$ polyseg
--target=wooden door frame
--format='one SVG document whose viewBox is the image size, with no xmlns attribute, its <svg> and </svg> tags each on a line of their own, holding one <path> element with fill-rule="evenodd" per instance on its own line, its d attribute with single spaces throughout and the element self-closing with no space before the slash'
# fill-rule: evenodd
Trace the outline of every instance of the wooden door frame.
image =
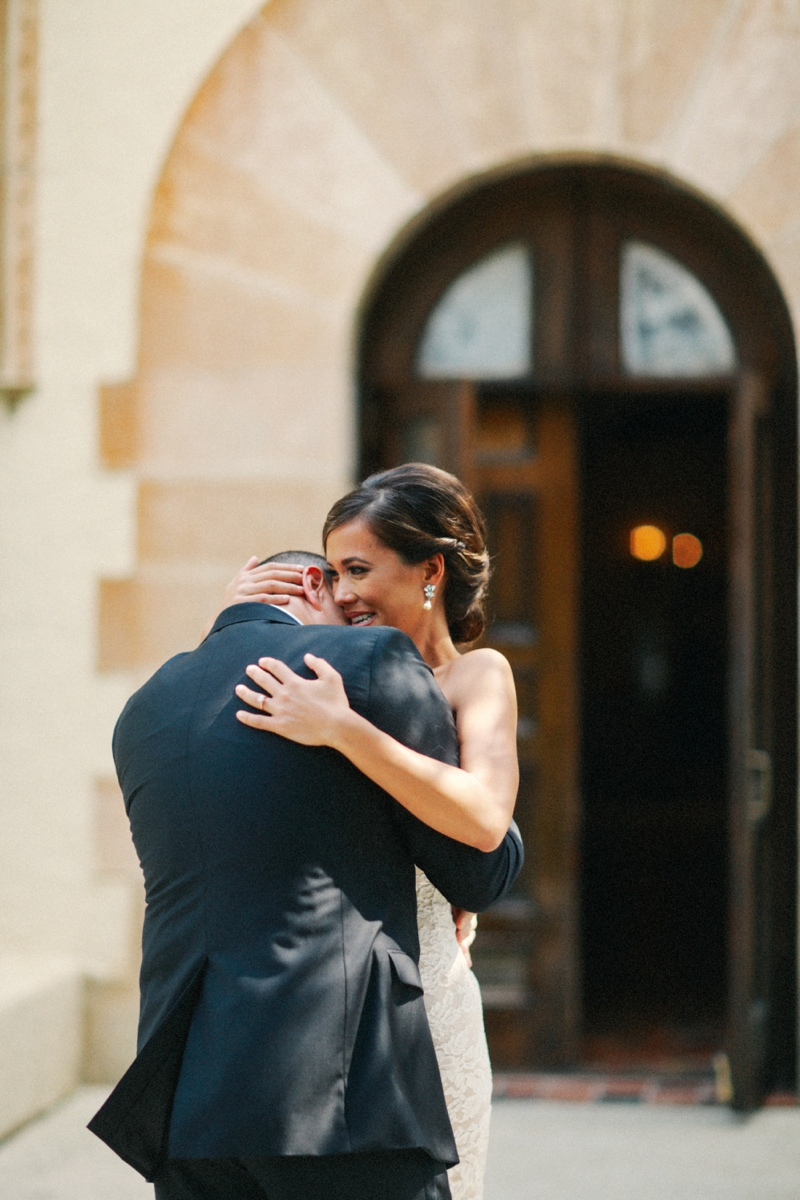
<svg viewBox="0 0 800 1200">
<path fill-rule="evenodd" d="M 618 355 L 617 264 L 621 236 L 656 243 L 701 278 L 721 307 L 733 335 L 739 362 L 735 374 L 720 380 L 678 381 L 681 390 L 725 389 L 740 395 L 743 380 L 756 376 L 769 381 L 774 453 L 775 507 L 784 519 L 775 523 L 775 559 L 772 580 L 775 596 L 773 707 L 776 713 L 773 867 L 784 882 L 780 912 L 775 915 L 775 988 L 788 998 L 796 987 L 797 938 L 786 933 L 796 921 L 797 742 L 797 384 L 795 345 L 790 315 L 778 285 L 761 253 L 723 211 L 667 174 L 613 159 L 534 160 L 473 180 L 445 195 L 411 223 L 383 256 L 361 304 L 358 355 L 362 431 L 376 425 L 378 394 L 413 380 L 415 348 L 426 316 L 449 282 L 465 267 L 504 242 L 520 239 L 535 243 L 541 263 L 572 246 L 571 271 L 556 278 L 537 275 L 536 305 L 545 318 L 536 322 L 533 387 L 537 392 L 587 395 L 594 390 L 643 392 L 671 387 L 675 381 L 633 379 L 621 372 Z M 785 1064 L 790 1042 L 799 1043 L 796 989 L 792 1019 L 774 1032 L 773 1054 Z M 377 467 L 375 439 L 363 439 L 362 475 Z M 734 673 L 740 647 L 732 647 Z"/>
</svg>

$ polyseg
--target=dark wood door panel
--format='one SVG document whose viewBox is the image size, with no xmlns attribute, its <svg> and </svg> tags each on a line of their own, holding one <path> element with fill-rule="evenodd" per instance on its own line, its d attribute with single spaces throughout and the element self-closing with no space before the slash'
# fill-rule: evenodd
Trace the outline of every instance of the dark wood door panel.
<svg viewBox="0 0 800 1200">
<path fill-rule="evenodd" d="M 576 961 L 576 840 L 578 824 L 577 623 L 578 535 L 577 522 L 577 463 L 574 416 L 568 398 L 544 400 L 517 396 L 530 430 L 527 457 L 527 487 L 523 487 L 525 461 L 489 462 L 477 457 L 474 479 L 477 496 L 485 513 L 495 569 L 489 604 L 491 620 L 485 641 L 505 653 L 514 671 L 518 691 L 520 720 L 518 742 L 521 772 L 517 817 L 526 840 L 528 857 L 515 899 L 482 918 L 480 945 L 476 943 L 476 970 L 480 979 L 497 972 L 498 954 L 504 955 L 506 969 L 518 982 L 516 1006 L 503 1008 L 502 992 L 488 999 L 487 1022 L 497 1066 L 558 1065 L 573 1060 L 577 1050 L 579 1012 Z M 514 428 L 511 399 L 499 397 L 496 390 L 478 404 L 478 423 L 491 424 L 492 402 L 503 413 L 509 434 Z M 476 445 L 487 444 L 478 431 Z"/>
</svg>

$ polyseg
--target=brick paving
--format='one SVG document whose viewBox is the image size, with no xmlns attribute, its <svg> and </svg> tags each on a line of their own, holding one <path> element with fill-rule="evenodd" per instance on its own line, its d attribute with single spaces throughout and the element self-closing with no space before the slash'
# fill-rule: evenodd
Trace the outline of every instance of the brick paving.
<svg viewBox="0 0 800 1200">
<path fill-rule="evenodd" d="M 670 1075 L 660 1076 L 656 1074 L 606 1075 L 591 1073 L 558 1074 L 538 1073 L 523 1073 L 505 1074 L 497 1073 L 494 1080 L 494 1095 L 496 1099 L 531 1099 L 567 1102 L 676 1104 L 681 1105 L 706 1105 L 718 1103 L 714 1076 L 705 1074 L 683 1078 Z"/>
<path fill-rule="evenodd" d="M 706 1071 L 682 1073 L 673 1072 L 652 1072 L 603 1074 L 598 1072 L 552 1073 L 494 1073 L 494 1099 L 518 1099 L 586 1103 L 624 1103 L 670 1105 L 714 1105 L 720 1103 L 714 1073 Z M 766 1098 L 765 1107 L 793 1107 L 798 1105 L 798 1097 L 792 1093 L 776 1093 Z"/>
</svg>

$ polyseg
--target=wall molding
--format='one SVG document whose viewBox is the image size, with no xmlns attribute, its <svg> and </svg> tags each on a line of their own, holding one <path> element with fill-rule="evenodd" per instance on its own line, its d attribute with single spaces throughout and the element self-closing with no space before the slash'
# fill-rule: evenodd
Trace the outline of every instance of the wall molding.
<svg viewBox="0 0 800 1200">
<path fill-rule="evenodd" d="M 35 175 L 37 99 L 38 0 L 0 0 L 0 83 L 2 106 L 0 121 L 0 150 L 3 166 L 0 191 L 0 393 L 12 407 L 34 387 L 33 306 Z"/>
</svg>

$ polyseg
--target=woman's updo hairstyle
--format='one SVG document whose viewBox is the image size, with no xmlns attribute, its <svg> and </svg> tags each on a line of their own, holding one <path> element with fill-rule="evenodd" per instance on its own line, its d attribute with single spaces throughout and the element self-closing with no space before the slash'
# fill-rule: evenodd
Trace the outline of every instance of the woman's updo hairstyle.
<svg viewBox="0 0 800 1200">
<path fill-rule="evenodd" d="M 472 495 L 456 477 L 435 467 L 419 463 L 409 463 L 370 476 L 357 488 L 335 503 L 328 514 L 323 531 L 323 547 L 332 531 L 358 518 L 363 519 L 378 539 L 408 564 L 416 564 L 438 553 L 443 555 L 445 565 L 444 596 L 445 613 L 450 635 L 455 643 L 471 643 L 482 634 L 485 623 L 483 608 L 490 570 L 484 521 Z"/>
</svg>

